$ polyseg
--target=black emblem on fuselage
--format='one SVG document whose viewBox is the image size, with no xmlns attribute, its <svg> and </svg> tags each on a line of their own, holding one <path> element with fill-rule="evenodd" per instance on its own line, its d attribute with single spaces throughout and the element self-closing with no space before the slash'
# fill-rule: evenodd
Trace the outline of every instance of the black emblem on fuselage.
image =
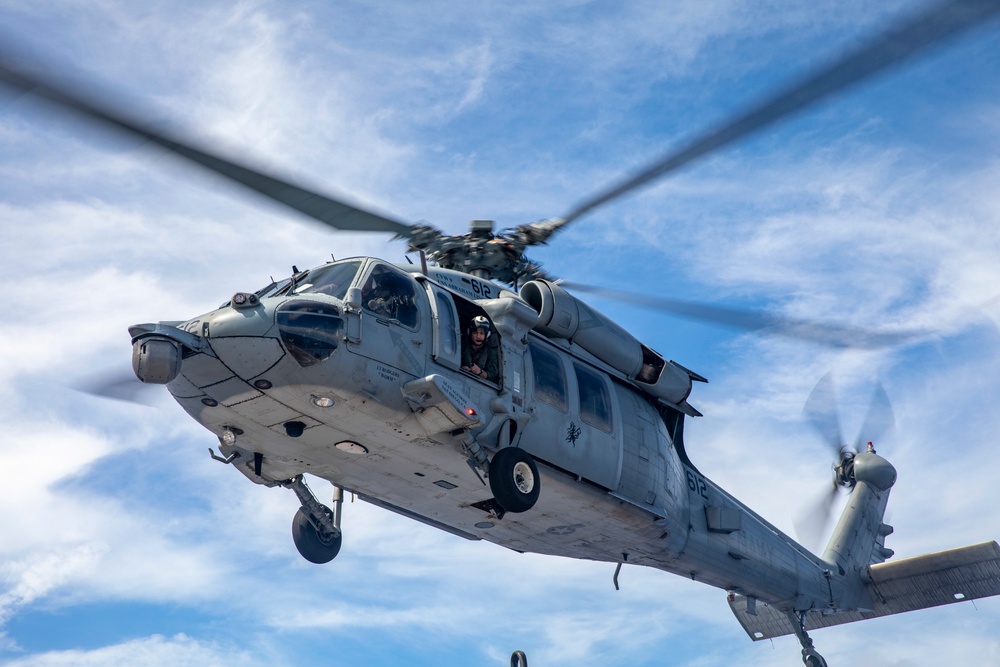
<svg viewBox="0 0 1000 667">
<path fill-rule="evenodd" d="M 571 422 L 567 430 L 567 435 L 566 440 L 575 446 L 576 442 L 580 435 L 583 430 L 574 423 L 576 422 Z"/>
</svg>

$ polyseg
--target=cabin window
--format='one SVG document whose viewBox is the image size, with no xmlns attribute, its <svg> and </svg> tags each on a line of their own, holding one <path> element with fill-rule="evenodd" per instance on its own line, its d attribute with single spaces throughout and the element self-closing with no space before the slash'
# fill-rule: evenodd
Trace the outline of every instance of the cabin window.
<svg viewBox="0 0 1000 667">
<path fill-rule="evenodd" d="M 574 364 L 579 396 L 580 417 L 582 421 L 610 433 L 612 429 L 612 419 L 609 394 L 605 380 L 599 373 L 578 364 Z"/>
<path fill-rule="evenodd" d="M 306 293 L 325 294 L 340 299 L 344 299 L 349 288 L 358 272 L 361 262 L 356 260 L 328 264 L 309 271 L 307 275 L 300 279 L 299 283 L 292 292 L 296 295 Z"/>
<path fill-rule="evenodd" d="M 440 338 L 440 354 L 450 358 L 458 355 L 458 325 L 454 309 L 453 301 L 449 295 L 439 290 L 435 290 L 436 308 L 438 320 L 438 331 Z"/>
<path fill-rule="evenodd" d="M 412 329 L 417 327 L 418 314 L 415 298 L 416 292 L 414 282 L 411 278 L 385 265 L 377 264 L 362 288 L 362 304 L 363 308 L 379 317 L 395 321 L 405 327 Z"/>
<path fill-rule="evenodd" d="M 458 318 L 454 300 L 451 294 L 432 284 L 425 284 L 431 295 L 432 316 L 434 323 L 433 356 L 437 362 L 458 369 L 460 361 L 460 344 Z"/>
<path fill-rule="evenodd" d="M 530 353 L 533 371 L 535 397 L 563 411 L 567 411 L 566 382 L 563 364 L 557 355 L 537 345 L 529 344 L 528 349 Z"/>
</svg>

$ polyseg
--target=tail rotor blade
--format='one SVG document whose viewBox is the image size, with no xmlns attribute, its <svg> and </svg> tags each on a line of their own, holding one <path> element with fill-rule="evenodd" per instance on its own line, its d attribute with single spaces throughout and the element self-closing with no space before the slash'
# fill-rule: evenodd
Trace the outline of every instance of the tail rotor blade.
<svg viewBox="0 0 1000 667">
<path fill-rule="evenodd" d="M 841 432 L 836 394 L 831 373 L 827 373 L 816 384 L 806 402 L 803 409 L 803 414 L 827 444 L 836 454 L 839 461 L 840 455 L 844 448 L 844 442 Z"/>
<path fill-rule="evenodd" d="M 855 443 L 855 451 L 862 451 L 864 442 L 873 442 L 878 440 L 893 429 L 895 425 L 894 414 L 887 394 L 882 384 L 877 383 L 868 409 Z"/>
<path fill-rule="evenodd" d="M 794 528 L 800 543 L 815 553 L 821 546 L 821 542 L 831 518 L 835 499 L 838 493 L 838 488 L 836 484 L 832 484 L 828 491 L 824 492 L 811 506 L 794 521 Z"/>
</svg>

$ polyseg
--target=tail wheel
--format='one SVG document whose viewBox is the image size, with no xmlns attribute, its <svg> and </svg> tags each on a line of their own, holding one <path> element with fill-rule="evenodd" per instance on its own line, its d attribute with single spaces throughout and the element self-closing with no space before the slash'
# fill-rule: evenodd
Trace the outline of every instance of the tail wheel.
<svg viewBox="0 0 1000 667">
<path fill-rule="evenodd" d="M 521 449 L 513 447 L 507 447 L 499 450 L 493 457 L 489 466 L 489 484 L 496 501 L 508 512 L 519 513 L 527 511 L 535 505 L 540 491 L 540 478 L 537 467 L 532 457 Z"/>
<path fill-rule="evenodd" d="M 828 667 L 828 665 L 824 658 L 814 651 L 812 650 L 803 650 L 803 662 L 808 667 Z"/>
<path fill-rule="evenodd" d="M 295 545 L 302 557 L 315 564 L 324 564 L 334 559 L 338 554 L 342 544 L 342 533 L 334 534 L 319 530 L 310 519 L 308 515 L 301 507 L 294 516 L 292 524 L 292 534 Z M 334 512 L 325 506 L 320 507 L 332 518 Z"/>
</svg>

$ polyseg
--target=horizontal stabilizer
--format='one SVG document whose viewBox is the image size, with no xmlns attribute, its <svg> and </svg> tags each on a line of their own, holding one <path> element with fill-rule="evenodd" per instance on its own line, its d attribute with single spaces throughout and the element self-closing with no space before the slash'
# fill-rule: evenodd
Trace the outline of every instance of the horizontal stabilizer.
<svg viewBox="0 0 1000 667">
<path fill-rule="evenodd" d="M 873 604 L 873 609 L 829 613 L 809 613 L 806 618 L 806 631 L 953 603 L 1000 595 L 1000 545 L 995 541 L 870 566 L 868 570 L 870 581 L 866 587 Z M 754 641 L 792 634 L 796 631 L 792 621 L 782 609 L 759 602 L 748 601 L 745 596 L 738 595 L 729 604 L 740 623 Z"/>
</svg>

